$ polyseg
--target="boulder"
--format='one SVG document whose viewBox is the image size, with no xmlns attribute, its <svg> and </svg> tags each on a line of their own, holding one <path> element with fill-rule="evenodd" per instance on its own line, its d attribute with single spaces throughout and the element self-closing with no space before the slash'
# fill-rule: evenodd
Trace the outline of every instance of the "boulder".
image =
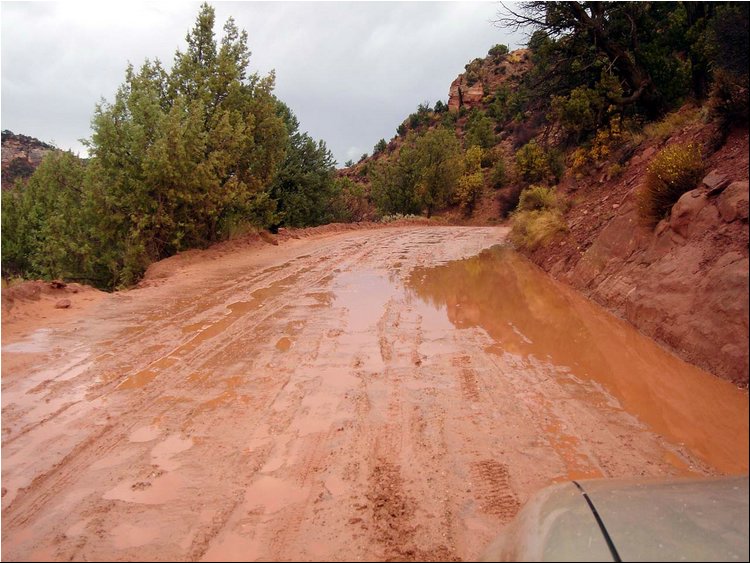
<svg viewBox="0 0 750 563">
<path fill-rule="evenodd" d="M 717 206 L 722 219 L 728 223 L 739 219 L 744 221 L 748 221 L 748 180 L 741 182 L 733 182 L 724 190 L 717 200 Z"/>
<path fill-rule="evenodd" d="M 708 203 L 707 197 L 697 190 L 692 190 L 682 195 L 672 208 L 669 223 L 672 230 L 680 236 L 687 238 L 689 225 L 699 213 Z"/>
</svg>

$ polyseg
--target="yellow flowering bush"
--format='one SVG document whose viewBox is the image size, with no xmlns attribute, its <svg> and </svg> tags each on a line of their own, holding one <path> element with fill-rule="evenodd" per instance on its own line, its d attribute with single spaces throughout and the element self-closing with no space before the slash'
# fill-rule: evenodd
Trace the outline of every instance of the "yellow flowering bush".
<svg viewBox="0 0 750 563">
<path fill-rule="evenodd" d="M 654 225 L 668 214 L 674 204 L 682 194 L 697 187 L 705 171 L 699 146 L 693 143 L 683 143 L 668 146 L 654 157 L 648 167 L 644 182 L 640 189 L 638 196 L 638 207 L 640 216 L 646 224 Z"/>
</svg>

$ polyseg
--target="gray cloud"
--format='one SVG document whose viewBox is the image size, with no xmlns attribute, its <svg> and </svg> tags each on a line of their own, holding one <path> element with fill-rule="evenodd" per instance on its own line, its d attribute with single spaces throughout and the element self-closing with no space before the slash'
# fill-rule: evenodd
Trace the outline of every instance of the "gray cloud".
<svg viewBox="0 0 750 563">
<path fill-rule="evenodd" d="M 276 94 L 291 107 L 312 137 L 324 139 L 340 163 L 369 151 L 380 138 L 391 139 L 398 124 L 423 101 L 447 100 L 449 84 L 472 58 L 483 56 L 495 42 L 518 47 L 524 38 L 490 25 L 499 5 L 492 3 L 413 2 L 216 2 L 217 32 L 230 15 L 249 33 L 252 69 L 264 74 L 275 68 L 277 81 Z M 2 2 L 2 127 L 84 153 L 78 139 L 90 136 L 89 124 L 95 105 L 102 97 L 110 101 L 123 79 L 128 60 L 137 65 L 148 57 L 171 63 L 175 50 L 184 47 L 184 38 L 199 9 L 200 2 L 168 3 L 30 3 Z"/>
</svg>

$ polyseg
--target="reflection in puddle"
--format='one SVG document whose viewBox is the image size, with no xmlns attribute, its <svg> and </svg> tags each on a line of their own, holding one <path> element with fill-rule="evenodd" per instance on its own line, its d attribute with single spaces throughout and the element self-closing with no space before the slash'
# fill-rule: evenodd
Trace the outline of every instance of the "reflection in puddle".
<svg viewBox="0 0 750 563">
<path fill-rule="evenodd" d="M 334 287 L 335 299 L 334 306 L 347 308 L 347 333 L 360 333 L 368 331 L 375 326 L 384 313 L 385 306 L 389 300 L 400 294 L 399 288 L 389 281 L 387 277 L 374 271 L 368 270 L 347 272 L 338 276 Z"/>
<path fill-rule="evenodd" d="M 563 379 L 569 379 L 567 372 L 583 380 L 599 382 L 619 400 L 625 411 L 637 416 L 654 430 L 685 446 L 721 471 L 733 473 L 746 472 L 748 467 L 748 397 L 732 385 L 678 359 L 638 332 L 632 327 L 548 276 L 510 249 L 495 247 L 473 258 L 430 268 L 414 269 L 408 281 L 408 289 L 438 310 L 444 308 L 451 323 L 458 328 L 480 327 L 496 341 L 489 351 L 500 354 L 513 354 L 528 361 L 552 364 Z"/>
</svg>

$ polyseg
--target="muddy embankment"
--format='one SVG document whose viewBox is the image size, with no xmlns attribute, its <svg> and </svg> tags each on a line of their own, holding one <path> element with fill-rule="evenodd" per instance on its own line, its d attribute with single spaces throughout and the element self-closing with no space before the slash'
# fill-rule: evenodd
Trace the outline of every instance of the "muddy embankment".
<svg viewBox="0 0 750 563">
<path fill-rule="evenodd" d="M 636 204 L 636 194 L 648 164 L 660 147 L 651 145 L 632 157 L 624 174 L 616 180 L 608 181 L 602 178 L 569 194 L 576 203 L 566 217 L 571 231 L 561 240 L 532 254 L 531 259 L 554 277 L 575 287 L 689 362 L 742 386 L 748 382 L 748 135 L 746 131 L 733 134 L 723 148 L 707 159 L 707 175 L 700 185 L 682 196 L 668 217 L 652 229 L 640 224 Z"/>
</svg>

